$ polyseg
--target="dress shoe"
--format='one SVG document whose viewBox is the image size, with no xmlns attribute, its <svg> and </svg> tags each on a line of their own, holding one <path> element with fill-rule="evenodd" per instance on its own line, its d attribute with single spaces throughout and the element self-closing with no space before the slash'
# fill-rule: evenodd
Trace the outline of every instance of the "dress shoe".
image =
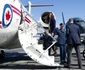
<svg viewBox="0 0 85 70">
<path fill-rule="evenodd" d="M 79 67 L 79 69 L 82 69 L 82 67 Z"/>
<path fill-rule="evenodd" d="M 71 68 L 68 64 L 64 64 L 64 67 L 67 68 Z"/>
</svg>

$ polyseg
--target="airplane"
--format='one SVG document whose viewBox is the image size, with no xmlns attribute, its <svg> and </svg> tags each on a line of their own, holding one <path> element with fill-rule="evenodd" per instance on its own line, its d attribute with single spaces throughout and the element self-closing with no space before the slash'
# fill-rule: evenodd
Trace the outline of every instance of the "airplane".
<svg viewBox="0 0 85 70">
<path fill-rule="evenodd" d="M 3 49 L 10 49 L 17 48 L 22 46 L 22 47 L 28 56 L 32 58 L 35 61 L 44 65 L 51 66 L 59 66 L 59 63 L 56 63 L 54 60 L 54 56 L 49 56 L 48 53 L 48 49 L 52 47 L 56 42 L 49 33 L 47 33 L 54 41 L 52 43 L 46 50 L 43 50 L 43 44 L 38 44 L 39 39 L 41 35 L 44 31 L 45 33 L 45 29 L 42 27 L 49 27 L 49 21 L 48 23 L 46 22 L 45 21 L 44 17 L 46 17 L 47 20 L 47 17 L 46 16 L 48 16 L 50 12 L 48 11 L 44 12 L 41 16 L 40 19 L 40 23 L 39 23 L 33 19 L 31 15 L 30 14 L 30 10 L 28 13 L 28 11 L 25 7 L 20 1 L 21 0 L 1 0 L 0 5 L 0 16 L 1 14 L 0 19 L 0 48 Z M 5 51 L 1 50 L 0 56 L 2 56 L 2 59 L 5 55 L 4 54 L 4 52 Z M 32 4 L 31 6 L 33 6 Z M 44 6 L 43 4 L 42 6 Z M 42 29 L 42 33 L 41 32 Z"/>
</svg>

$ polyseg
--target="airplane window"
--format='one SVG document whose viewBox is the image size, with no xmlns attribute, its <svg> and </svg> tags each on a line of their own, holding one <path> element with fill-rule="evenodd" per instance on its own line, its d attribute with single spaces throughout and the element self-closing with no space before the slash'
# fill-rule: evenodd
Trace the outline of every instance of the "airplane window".
<svg viewBox="0 0 85 70">
<path fill-rule="evenodd" d="M 80 20 L 80 22 L 84 22 L 84 20 Z"/>
<path fill-rule="evenodd" d="M 74 22 L 79 22 L 79 20 L 78 20 Z"/>
<path fill-rule="evenodd" d="M 75 22 L 84 22 L 84 20 L 78 20 Z"/>
</svg>

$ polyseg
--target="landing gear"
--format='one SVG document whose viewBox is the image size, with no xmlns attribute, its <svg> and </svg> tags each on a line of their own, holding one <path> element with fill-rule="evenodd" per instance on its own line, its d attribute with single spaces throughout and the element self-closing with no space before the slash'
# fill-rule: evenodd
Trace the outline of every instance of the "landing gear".
<svg viewBox="0 0 85 70">
<path fill-rule="evenodd" d="M 85 49 L 83 52 L 83 56 L 85 59 Z"/>
<path fill-rule="evenodd" d="M 5 53 L 2 49 L 0 52 L 0 59 L 4 59 L 5 57 Z"/>
</svg>

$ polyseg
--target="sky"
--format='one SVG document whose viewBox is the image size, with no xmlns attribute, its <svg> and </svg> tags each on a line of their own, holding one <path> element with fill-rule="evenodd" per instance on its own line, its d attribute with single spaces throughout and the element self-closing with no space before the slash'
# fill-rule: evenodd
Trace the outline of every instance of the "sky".
<svg viewBox="0 0 85 70">
<path fill-rule="evenodd" d="M 32 9 L 31 13 L 33 18 L 37 21 L 39 20 L 42 13 L 47 11 L 51 11 L 55 14 L 56 20 L 56 26 L 60 25 L 58 24 L 64 21 L 62 21 L 62 17 L 61 13 L 63 12 L 64 14 L 64 18 L 66 23 L 68 19 L 71 18 L 75 17 L 79 17 L 83 19 L 85 19 L 85 0 L 22 0 L 21 1 L 23 5 L 27 5 L 28 3 L 28 1 L 31 1 L 32 4 L 52 4 L 55 6 L 49 7 L 42 7 L 32 8 Z"/>
</svg>

